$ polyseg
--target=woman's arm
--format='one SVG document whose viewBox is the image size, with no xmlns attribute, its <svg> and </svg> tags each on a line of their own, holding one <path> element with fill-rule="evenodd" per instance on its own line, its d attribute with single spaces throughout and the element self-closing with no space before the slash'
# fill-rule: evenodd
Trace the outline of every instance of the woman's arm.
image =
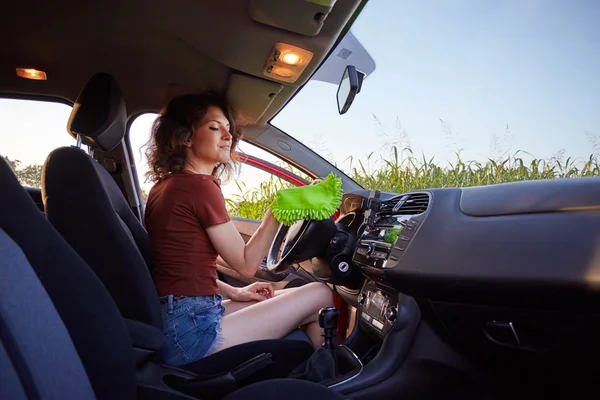
<svg viewBox="0 0 600 400">
<path fill-rule="evenodd" d="M 231 299 L 233 295 L 236 288 L 218 279 L 217 280 L 217 285 L 222 296 L 226 299 Z"/>
<path fill-rule="evenodd" d="M 244 277 L 249 278 L 253 277 L 262 261 L 266 255 L 277 232 L 279 225 L 269 210 L 261 224 L 246 245 L 243 239 L 235 227 L 232 221 L 207 228 L 207 233 L 211 241 L 217 252 L 226 263 L 234 270 L 239 273 Z"/>
</svg>

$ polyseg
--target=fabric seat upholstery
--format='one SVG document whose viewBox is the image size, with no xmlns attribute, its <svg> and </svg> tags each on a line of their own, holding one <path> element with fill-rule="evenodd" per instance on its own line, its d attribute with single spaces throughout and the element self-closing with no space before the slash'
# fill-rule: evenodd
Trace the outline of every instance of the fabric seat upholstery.
<svg viewBox="0 0 600 400">
<path fill-rule="evenodd" d="M 4 159 L 0 156 L 0 226 L 4 231 L 22 250 L 50 298 L 68 331 L 98 399 L 133 399 L 136 393 L 135 370 L 132 353 L 132 346 L 126 325 L 115 304 L 102 283 L 76 252 L 71 248 L 47 220 L 28 194 L 21 186 L 13 172 Z M 43 341 L 45 336 L 40 335 L 38 340 Z M 37 318 L 35 314 L 29 318 Z"/>
<path fill-rule="evenodd" d="M 50 299 L 31 267 L 21 248 L 0 228 L 0 282 L 4 283 L 0 292 L 0 398 L 14 400 L 32 398 L 55 399 L 94 399 L 94 393 L 68 332 L 59 316 Z"/>
<path fill-rule="evenodd" d="M 140 221 L 136 218 L 113 178 L 104 167 L 78 147 L 60 147 L 49 154 L 43 168 L 42 194 L 47 218 L 96 273 L 108 290 L 124 317 L 151 325 L 162 329 L 162 325 L 157 294 L 150 276 L 150 247 L 147 234 Z M 112 76 L 101 73 L 93 76 L 79 96 L 68 123 L 68 130 L 72 135 L 81 137 L 82 143 L 103 151 L 109 151 L 121 143 L 126 127 L 126 110 L 120 88 Z"/>
<path fill-rule="evenodd" d="M 68 242 L 87 262 L 104 284 L 116 303 L 124 317 L 145 323 L 162 329 L 162 325 L 158 297 L 143 253 L 149 253 L 148 237 L 142 225 L 136 218 L 114 180 L 105 168 L 80 149 L 72 147 L 61 147 L 50 153 L 44 166 L 43 196 L 47 218 Z"/>
</svg>

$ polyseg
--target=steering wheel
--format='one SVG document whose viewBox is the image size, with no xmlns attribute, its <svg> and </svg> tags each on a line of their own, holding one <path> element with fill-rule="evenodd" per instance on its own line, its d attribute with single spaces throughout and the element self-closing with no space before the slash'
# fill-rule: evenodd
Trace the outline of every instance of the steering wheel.
<svg viewBox="0 0 600 400">
<path fill-rule="evenodd" d="M 304 261 L 321 253 L 329 244 L 329 242 L 337 230 L 335 223 L 332 219 L 322 220 L 323 221 L 307 220 L 301 220 L 290 226 L 286 226 L 281 224 L 273 241 L 268 254 L 267 261 L 267 269 L 272 272 L 278 273 L 289 269 L 293 264 Z"/>
</svg>

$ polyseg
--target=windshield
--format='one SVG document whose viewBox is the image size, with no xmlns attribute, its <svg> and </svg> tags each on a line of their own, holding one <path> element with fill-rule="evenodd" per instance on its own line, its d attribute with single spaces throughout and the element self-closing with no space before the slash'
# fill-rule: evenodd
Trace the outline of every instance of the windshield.
<svg viewBox="0 0 600 400">
<path fill-rule="evenodd" d="M 317 80 L 318 72 L 271 122 L 276 126 L 307 145 L 366 188 L 400 192 L 422 188 L 480 185 L 517 180 L 599 175 L 598 158 L 600 154 L 600 27 L 600 3 L 593 1 L 418 1 L 379 0 L 369 2 L 351 28 L 351 32 L 375 61 L 376 69 L 366 77 L 347 114 L 339 115 L 336 100 L 337 84 Z M 340 60 L 340 52 L 337 48 L 320 69 Z M 341 79 L 344 65 L 337 73 Z"/>
</svg>

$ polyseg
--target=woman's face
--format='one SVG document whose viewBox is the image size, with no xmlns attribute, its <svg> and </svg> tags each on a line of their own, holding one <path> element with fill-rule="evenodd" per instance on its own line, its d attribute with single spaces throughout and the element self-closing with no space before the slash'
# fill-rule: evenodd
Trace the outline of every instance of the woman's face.
<svg viewBox="0 0 600 400">
<path fill-rule="evenodd" d="M 219 163 L 227 163 L 230 159 L 230 155 L 232 144 L 232 136 L 229 131 L 230 129 L 230 123 L 220 108 L 216 107 L 209 107 L 203 121 L 197 126 L 191 139 L 185 144 L 188 148 L 187 156 L 193 159 L 192 163 L 200 163 L 206 165 L 216 166 Z"/>
</svg>

